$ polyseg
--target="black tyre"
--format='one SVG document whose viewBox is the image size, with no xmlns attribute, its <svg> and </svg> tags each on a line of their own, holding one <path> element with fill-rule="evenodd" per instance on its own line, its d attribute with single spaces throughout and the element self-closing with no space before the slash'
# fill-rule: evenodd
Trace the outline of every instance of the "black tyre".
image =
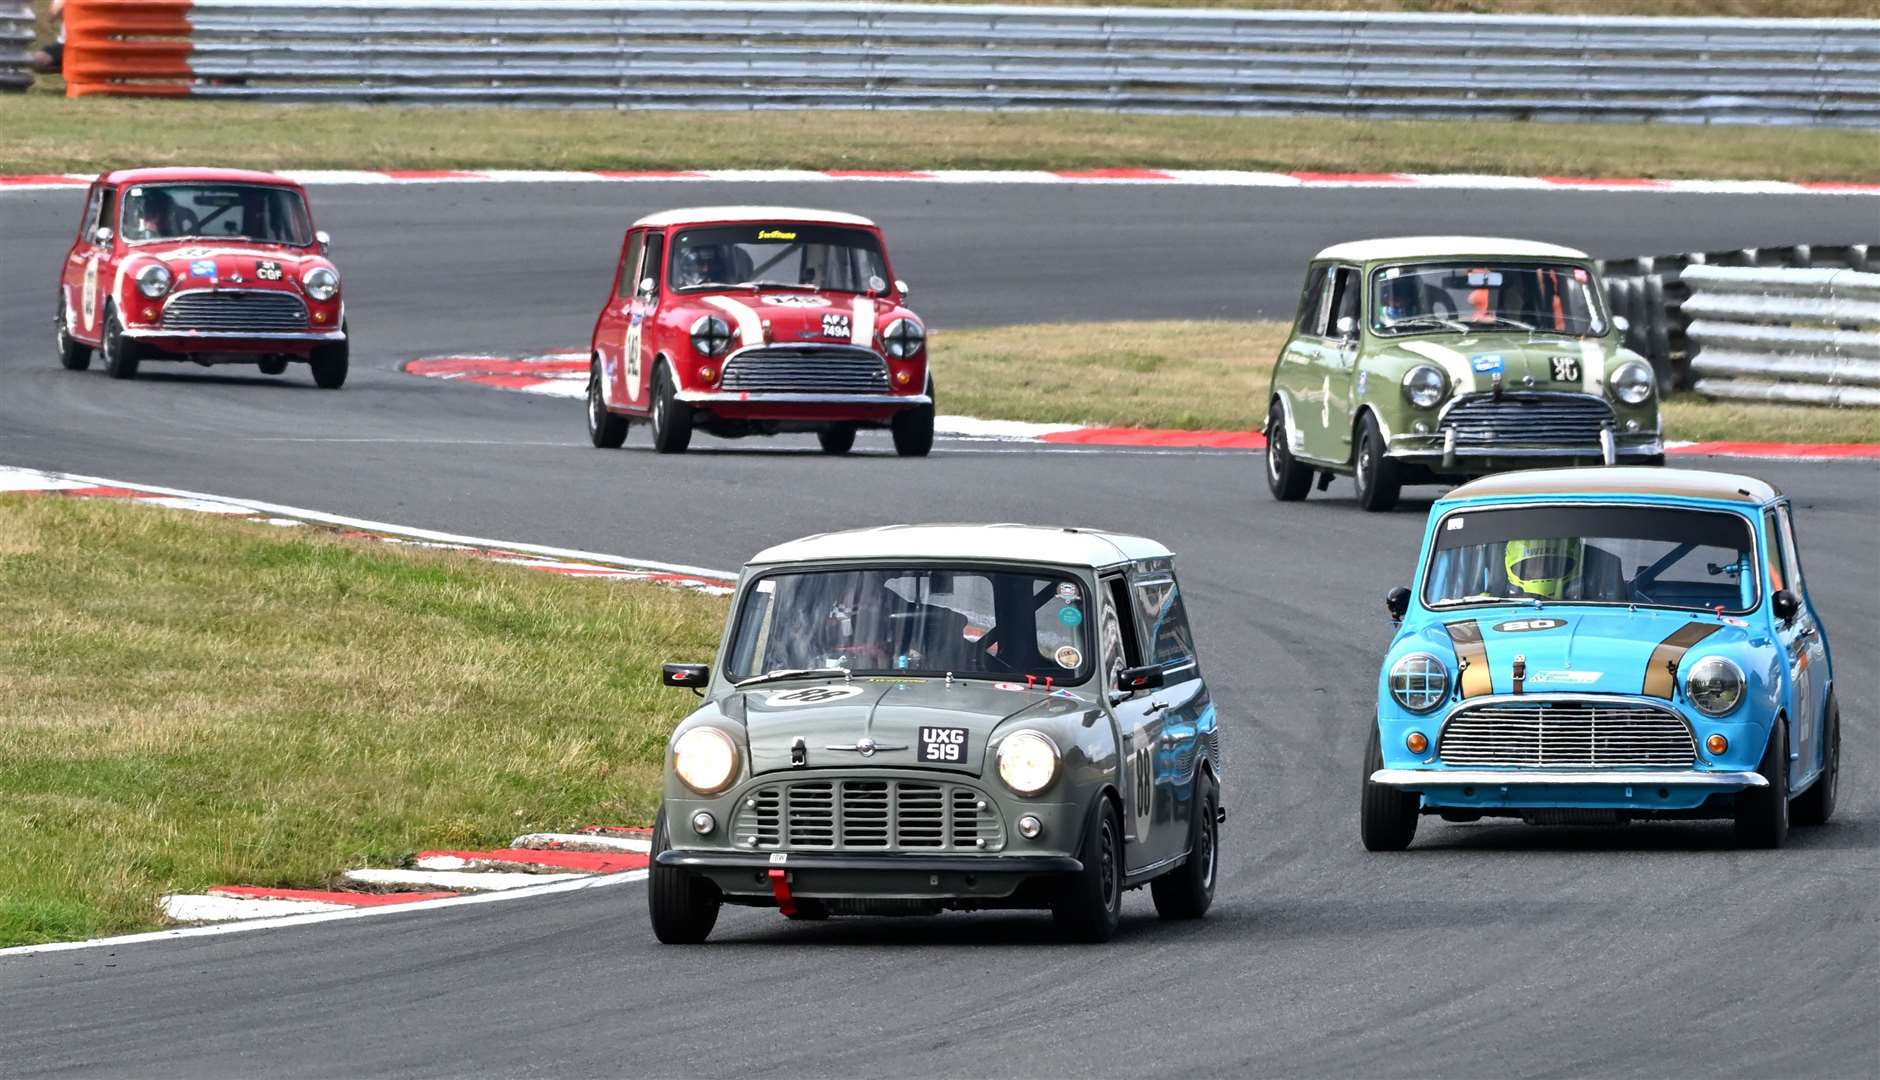
<svg viewBox="0 0 1880 1080">
<path fill-rule="evenodd" d="M 275 376 L 283 374 L 288 366 L 287 358 L 271 356 L 261 359 L 257 365 L 259 372 L 264 375 Z"/>
<path fill-rule="evenodd" d="M 1266 445 L 1266 477 L 1271 494 L 1278 501 L 1299 501 L 1307 498 L 1313 477 L 1313 469 L 1299 464 L 1293 457 L 1287 439 L 1283 409 L 1276 401 L 1270 408 L 1265 431 Z"/>
<path fill-rule="evenodd" d="M 903 410 L 895 414 L 891 422 L 891 432 L 897 455 L 905 457 L 924 457 L 930 453 L 934 439 L 935 417 L 935 407 L 931 400 L 928 404 Z M 930 379 L 927 388 L 929 397 L 933 398 L 933 385 Z"/>
<path fill-rule="evenodd" d="M 55 328 L 56 349 L 61 366 L 69 371 L 82 371 L 89 368 L 93 351 L 91 347 L 78 341 L 70 335 L 68 312 L 62 294 L 58 306 Z"/>
<path fill-rule="evenodd" d="M 1790 804 L 1790 820 L 1796 825 L 1813 826 L 1827 823 L 1834 813 L 1837 795 L 1841 748 L 1838 705 L 1831 691 L 1825 705 L 1822 740 L 1824 757 L 1822 771 L 1813 784 Z"/>
<path fill-rule="evenodd" d="M 817 435 L 820 446 L 824 452 L 834 455 L 841 455 L 849 453 L 853 447 L 858 430 L 854 424 L 832 424 L 818 430 Z"/>
<path fill-rule="evenodd" d="M 1370 775 L 1383 767 L 1378 730 L 1373 721 L 1365 753 L 1361 797 L 1361 838 L 1366 849 L 1375 852 L 1404 850 L 1411 844 L 1417 828 L 1420 799 L 1418 795 L 1373 782 Z"/>
<path fill-rule="evenodd" d="M 653 860 L 650 864 L 647 891 L 650 920 L 656 937 L 664 944 L 699 944 L 706 939 L 714 926 L 722 905 L 722 896 L 716 884 L 682 869 L 659 866 L 656 855 L 670 848 L 663 805 L 656 818 L 651 845 Z"/>
<path fill-rule="evenodd" d="M 682 454 L 689 445 L 693 428 L 693 409 L 677 399 L 669 370 L 662 364 L 655 371 L 650 424 L 654 447 L 659 454 Z"/>
<path fill-rule="evenodd" d="M 1785 720 L 1779 720 L 1773 728 L 1757 771 L 1769 782 L 1765 787 L 1748 789 L 1738 794 L 1734 822 L 1736 842 L 1741 848 L 1778 849 L 1786 840 L 1790 825 L 1788 789 L 1788 739 Z"/>
<path fill-rule="evenodd" d="M 1121 828 L 1114 802 L 1099 795 L 1088 817 L 1079 854 L 1084 869 L 1065 880 L 1053 905 L 1053 916 L 1060 930 L 1072 941 L 1098 943 L 1111 939 L 1120 923 L 1124 870 Z"/>
<path fill-rule="evenodd" d="M 335 390 L 341 388 L 346 381 L 349 369 L 349 341 L 341 341 L 317 346 L 310 356 L 310 366 L 314 382 L 320 389 Z"/>
<path fill-rule="evenodd" d="M 115 379 L 128 380 L 136 377 L 142 358 L 142 350 L 138 343 L 125 337 L 115 309 L 107 307 L 106 322 L 102 340 L 102 357 L 106 374 Z"/>
<path fill-rule="evenodd" d="M 1354 462 L 1357 499 L 1362 509 L 1371 512 L 1384 512 L 1393 509 L 1398 502 L 1403 484 L 1400 465 L 1386 455 L 1387 446 L 1373 415 L 1366 411 L 1360 422 Z"/>
<path fill-rule="evenodd" d="M 590 376 L 587 388 L 587 427 L 592 445 L 597 448 L 614 449 L 622 447 L 628 432 L 628 421 L 624 418 L 611 413 L 607 410 L 602 388 L 603 368 L 598 358 L 592 358 L 590 368 Z"/>
<path fill-rule="evenodd" d="M 1196 777 L 1197 794 L 1194 802 L 1188 859 L 1179 868 L 1151 882 L 1151 893 L 1158 915 L 1165 920 L 1197 919 L 1205 915 L 1211 905 L 1215 889 L 1218 859 L 1218 789 L 1212 778 L 1204 773 Z"/>
</svg>

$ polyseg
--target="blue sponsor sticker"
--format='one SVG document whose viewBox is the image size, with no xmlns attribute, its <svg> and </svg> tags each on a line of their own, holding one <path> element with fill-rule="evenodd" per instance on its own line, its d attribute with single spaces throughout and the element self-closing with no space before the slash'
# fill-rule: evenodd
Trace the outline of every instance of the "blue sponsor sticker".
<svg viewBox="0 0 1880 1080">
<path fill-rule="evenodd" d="M 1075 607 L 1067 606 L 1060 609 L 1058 616 L 1059 621 L 1065 625 L 1074 627 L 1080 625 L 1083 620 L 1082 611 Z"/>
<path fill-rule="evenodd" d="M 1505 367 L 1503 355 L 1499 354 L 1475 354 L 1470 357 L 1471 366 L 1474 371 L 1479 373 L 1498 374 L 1503 372 Z"/>
<path fill-rule="evenodd" d="M 211 259 L 194 260 L 190 263 L 189 272 L 191 276 L 214 279 L 217 275 L 215 262 Z"/>
</svg>

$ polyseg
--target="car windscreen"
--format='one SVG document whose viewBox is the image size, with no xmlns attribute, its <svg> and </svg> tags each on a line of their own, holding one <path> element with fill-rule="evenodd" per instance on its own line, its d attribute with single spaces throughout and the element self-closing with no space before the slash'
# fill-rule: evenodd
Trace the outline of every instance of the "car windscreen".
<svg viewBox="0 0 1880 1080">
<path fill-rule="evenodd" d="M 1480 603 L 1582 602 L 1745 612 L 1755 608 L 1759 594 L 1753 528 L 1745 517 L 1722 511 L 1636 506 L 1563 505 L 1454 511 L 1440 520 L 1423 588 L 1424 603 L 1431 608 Z"/>
<path fill-rule="evenodd" d="M 741 286 L 854 292 L 887 291 L 887 269 L 874 234 L 864 229 L 839 226 L 779 223 L 712 226 L 680 230 L 673 239 L 668 257 L 668 280 L 670 287 L 680 291 Z"/>
<path fill-rule="evenodd" d="M 1383 267 L 1372 274 L 1371 324 L 1374 332 L 1387 335 L 1439 331 L 1528 331 L 1576 336 L 1603 335 L 1608 327 L 1591 274 L 1585 267 L 1556 263 L 1523 263 L 1472 260 L 1452 263 L 1428 263 Z"/>
<path fill-rule="evenodd" d="M 192 238 L 227 238 L 305 247 L 312 242 L 310 219 L 302 196 L 293 189 L 268 185 L 221 183 L 139 184 L 127 190 L 123 203 L 121 236 L 128 242 L 135 243 Z"/>
<path fill-rule="evenodd" d="M 755 580 L 744 593 L 724 670 L 733 681 L 788 669 L 842 668 L 857 674 L 944 676 L 1079 683 L 1090 675 L 1093 665 L 1087 643 L 1088 597 L 1073 577 L 1045 572 L 910 567 L 772 573 Z"/>
</svg>

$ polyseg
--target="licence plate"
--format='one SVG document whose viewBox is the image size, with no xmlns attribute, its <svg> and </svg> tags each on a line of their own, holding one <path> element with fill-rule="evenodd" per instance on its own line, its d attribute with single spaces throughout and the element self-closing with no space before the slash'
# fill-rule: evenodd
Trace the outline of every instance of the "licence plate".
<svg viewBox="0 0 1880 1080">
<path fill-rule="evenodd" d="M 965 762 L 966 737 L 968 729 L 957 727 L 919 727 L 916 761 L 923 762 L 958 764 Z"/>
</svg>

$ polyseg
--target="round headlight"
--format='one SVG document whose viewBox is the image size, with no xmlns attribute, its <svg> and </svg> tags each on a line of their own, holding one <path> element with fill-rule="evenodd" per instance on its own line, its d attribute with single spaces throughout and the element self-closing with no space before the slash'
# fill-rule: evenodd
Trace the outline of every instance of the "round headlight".
<svg viewBox="0 0 1880 1080">
<path fill-rule="evenodd" d="M 331 300 L 339 292 L 339 278 L 335 271 L 326 267 L 316 267 L 308 272 L 302 279 L 304 288 L 307 294 L 314 299 L 322 302 Z"/>
<path fill-rule="evenodd" d="M 1419 365 L 1409 370 L 1404 377 L 1402 385 L 1405 398 L 1415 407 L 1423 409 L 1433 408 L 1442 401 L 1447 384 L 1446 376 L 1437 368 L 1427 365 Z"/>
<path fill-rule="evenodd" d="M 731 328 L 725 319 L 715 315 L 704 315 L 695 321 L 690 330 L 690 339 L 695 349 L 700 353 L 707 356 L 720 356 L 729 349 L 731 342 Z"/>
<path fill-rule="evenodd" d="M 172 273 L 161 263 L 152 263 L 144 266 L 137 272 L 136 281 L 139 291 L 145 296 L 153 299 L 162 297 L 170 291 L 173 281 Z"/>
<path fill-rule="evenodd" d="M 1651 367 L 1639 361 L 1627 361 L 1609 375 L 1609 387 L 1614 397 L 1624 403 L 1634 405 L 1641 404 L 1650 398 L 1656 382 Z"/>
<path fill-rule="evenodd" d="M 1388 679 L 1389 690 L 1394 700 L 1405 709 L 1414 713 L 1425 713 L 1437 707 L 1446 697 L 1449 686 L 1447 668 L 1439 657 L 1425 653 L 1417 653 L 1403 656 L 1392 666 Z"/>
<path fill-rule="evenodd" d="M 913 319 L 897 318 L 888 324 L 883 330 L 881 336 L 886 350 L 890 356 L 901 359 L 912 357 L 920 351 L 924 344 L 925 333 L 923 327 Z"/>
<path fill-rule="evenodd" d="M 1693 665 L 1686 677 L 1685 688 L 1687 697 L 1693 705 L 1706 715 L 1721 716 L 1731 712 L 1741 701 L 1745 683 L 1742 671 L 1733 661 L 1721 656 L 1709 656 Z"/>
<path fill-rule="evenodd" d="M 675 741 L 672 751 L 672 765 L 674 773 L 689 788 L 701 795 L 715 795 L 730 785 L 737 775 L 739 760 L 737 748 L 730 736 L 717 728 L 699 727 L 687 731 Z"/>
<path fill-rule="evenodd" d="M 1059 763 L 1058 751 L 1053 742 L 1040 732 L 1026 730 L 1014 733 L 1002 739 L 997 754 L 997 767 L 1001 780 L 1018 795 L 1034 795 L 1048 788 L 1055 778 Z"/>
</svg>

